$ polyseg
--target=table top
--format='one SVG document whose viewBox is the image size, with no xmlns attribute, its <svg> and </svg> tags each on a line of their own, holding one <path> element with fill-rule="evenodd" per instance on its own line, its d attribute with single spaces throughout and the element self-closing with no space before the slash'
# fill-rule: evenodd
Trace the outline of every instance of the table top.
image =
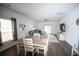
<svg viewBox="0 0 79 59">
<path fill-rule="evenodd" d="M 43 37 L 43 39 L 39 37 L 33 37 L 32 39 L 34 44 L 43 45 L 45 46 L 46 44 L 47 39 L 46 38 L 44 39 Z"/>
<path fill-rule="evenodd" d="M 47 40 L 46 38 L 36 37 L 27 38 L 25 37 L 27 40 L 31 40 L 32 39 L 34 45 L 42 46 L 46 46 L 47 42 L 46 44 Z M 21 41 L 22 41 L 22 39 L 18 40 Z"/>
</svg>

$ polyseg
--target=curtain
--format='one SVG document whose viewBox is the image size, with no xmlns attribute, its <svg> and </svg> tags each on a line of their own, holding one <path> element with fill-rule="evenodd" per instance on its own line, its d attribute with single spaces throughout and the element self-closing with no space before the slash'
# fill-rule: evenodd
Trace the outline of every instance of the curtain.
<svg viewBox="0 0 79 59">
<path fill-rule="evenodd" d="M 1 20 L 0 23 L 0 47 L 2 44 L 1 33 Z"/>
<path fill-rule="evenodd" d="M 17 40 L 17 29 L 16 18 L 11 17 L 13 18 L 11 18 L 12 24 L 12 29 L 14 40 Z"/>
</svg>

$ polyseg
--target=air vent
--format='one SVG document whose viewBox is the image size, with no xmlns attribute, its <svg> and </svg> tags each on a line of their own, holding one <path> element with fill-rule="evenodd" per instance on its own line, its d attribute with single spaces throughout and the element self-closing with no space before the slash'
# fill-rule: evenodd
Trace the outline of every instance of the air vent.
<svg viewBox="0 0 79 59">
<path fill-rule="evenodd" d="M 67 13 L 65 12 L 61 12 L 57 13 L 58 15 Z"/>
</svg>

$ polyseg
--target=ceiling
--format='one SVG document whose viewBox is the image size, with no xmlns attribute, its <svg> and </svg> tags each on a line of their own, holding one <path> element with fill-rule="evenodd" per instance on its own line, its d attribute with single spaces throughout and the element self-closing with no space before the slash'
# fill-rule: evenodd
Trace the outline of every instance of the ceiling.
<svg viewBox="0 0 79 59">
<path fill-rule="evenodd" d="M 72 9 L 73 11 L 73 7 L 74 8 L 78 5 L 76 4 L 70 4 L 66 3 L 68 4 L 64 3 L 7 3 L 3 5 L 6 6 L 12 10 L 16 11 L 16 12 L 21 14 L 34 20 L 38 21 L 42 21 L 46 19 L 49 20 L 58 20 L 64 18 Z"/>
</svg>

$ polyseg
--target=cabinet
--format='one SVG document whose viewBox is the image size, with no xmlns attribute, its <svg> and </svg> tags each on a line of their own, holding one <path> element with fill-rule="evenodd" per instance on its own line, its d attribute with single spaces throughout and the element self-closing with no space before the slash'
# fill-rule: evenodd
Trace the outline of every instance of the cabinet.
<svg viewBox="0 0 79 59">
<path fill-rule="evenodd" d="M 61 41 L 65 41 L 64 33 L 59 33 L 59 40 Z"/>
</svg>

